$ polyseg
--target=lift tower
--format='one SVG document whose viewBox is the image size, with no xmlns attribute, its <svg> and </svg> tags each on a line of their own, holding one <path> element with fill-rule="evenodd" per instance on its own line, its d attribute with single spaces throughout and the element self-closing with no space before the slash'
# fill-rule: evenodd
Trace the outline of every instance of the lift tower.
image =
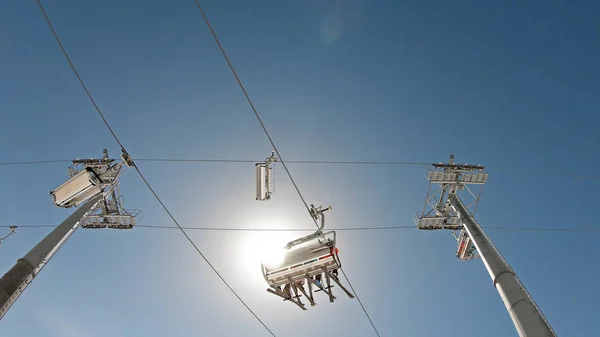
<svg viewBox="0 0 600 337">
<path fill-rule="evenodd" d="M 122 163 L 114 163 L 114 159 L 109 159 L 105 149 L 103 159 L 78 159 L 73 161 L 73 166 L 69 167 L 69 179 L 51 192 L 52 198 L 56 206 L 63 208 L 75 207 L 82 204 L 78 209 L 59 225 L 43 239 L 12 267 L 0 280 L 0 321 L 13 304 L 53 256 L 80 225 L 87 225 L 91 228 L 98 228 L 98 222 L 108 227 L 121 229 L 128 228 L 134 224 L 139 211 L 133 213 L 125 210 L 117 204 L 119 200 L 114 189 L 118 186 L 118 177 L 123 173 L 125 168 Z M 124 152 L 122 158 L 126 167 L 134 165 Z"/>
<path fill-rule="evenodd" d="M 474 216 L 482 189 L 488 178 L 488 174 L 482 165 L 454 164 L 454 156 L 450 156 L 450 162 L 433 164 L 426 176 L 430 183 L 423 212 L 415 215 L 415 223 L 420 230 L 434 230 L 445 229 L 452 230 L 458 244 L 456 255 L 458 259 L 465 260 L 480 257 L 486 268 L 507 309 L 520 337 L 556 337 L 555 333 L 537 305 L 508 263 L 476 220 Z M 462 190 L 472 201 L 465 205 L 458 194 Z M 476 196 L 468 185 L 479 185 L 479 190 Z M 431 192 L 432 185 L 438 185 L 439 189 Z M 456 230 L 461 232 L 456 236 Z"/>
</svg>

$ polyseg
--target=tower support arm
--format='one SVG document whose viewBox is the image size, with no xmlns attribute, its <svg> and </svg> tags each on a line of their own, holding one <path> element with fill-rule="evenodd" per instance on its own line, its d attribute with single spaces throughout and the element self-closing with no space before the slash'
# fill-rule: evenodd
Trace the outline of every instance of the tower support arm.
<svg viewBox="0 0 600 337">
<path fill-rule="evenodd" d="M 467 208 L 456 194 L 450 194 L 449 199 L 450 203 L 458 213 L 465 229 L 472 240 L 500 296 L 503 301 L 516 328 L 520 337 L 556 337 L 555 333 L 537 305 L 508 263 L 500 253 L 491 240 L 483 230 L 473 216 L 468 212 Z"/>
<path fill-rule="evenodd" d="M 102 199 L 103 195 L 99 194 L 81 206 L 43 239 L 12 267 L 0 280 L 0 321 L 10 308 L 35 277 L 47 263 L 79 226 L 83 218 L 95 209 Z"/>
</svg>

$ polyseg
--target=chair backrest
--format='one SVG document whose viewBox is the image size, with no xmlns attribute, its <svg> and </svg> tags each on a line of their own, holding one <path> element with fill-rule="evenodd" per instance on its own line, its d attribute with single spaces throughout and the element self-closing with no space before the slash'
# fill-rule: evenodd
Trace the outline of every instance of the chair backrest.
<svg viewBox="0 0 600 337">
<path fill-rule="evenodd" d="M 92 172 L 86 171 L 82 171 L 77 174 L 59 186 L 51 192 L 51 194 L 53 201 L 57 206 L 66 208 L 75 206 L 89 199 L 102 192 L 102 187 L 97 185 L 98 180 Z"/>
<path fill-rule="evenodd" d="M 304 242 L 300 242 L 285 250 L 285 255 L 282 263 L 278 266 L 269 267 L 262 263 L 263 276 L 270 285 L 277 286 L 289 283 L 288 276 L 295 281 L 301 280 L 308 274 L 309 277 L 322 273 L 322 267 L 331 270 L 339 268 L 340 264 L 335 253 L 336 243 L 336 236 L 334 230 Z"/>
</svg>

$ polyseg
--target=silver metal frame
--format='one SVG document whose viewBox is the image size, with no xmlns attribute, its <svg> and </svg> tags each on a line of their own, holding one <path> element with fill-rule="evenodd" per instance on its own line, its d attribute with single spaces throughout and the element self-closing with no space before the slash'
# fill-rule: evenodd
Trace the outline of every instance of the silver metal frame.
<svg viewBox="0 0 600 337">
<path fill-rule="evenodd" d="M 451 155 L 450 162 L 433 164 L 431 168 L 427 168 L 426 178 L 428 179 L 429 184 L 424 206 L 421 213 L 416 213 L 414 219 L 415 224 L 419 229 L 428 230 L 448 229 L 453 230 L 458 230 L 462 229 L 462 224 L 456 213 L 449 207 L 448 196 L 462 191 L 469 192 L 464 194 L 472 200 L 467 206 L 473 216 L 476 212 L 484 184 L 487 182 L 488 174 L 481 165 L 455 164 Z M 468 185 L 478 185 L 479 189 L 476 195 Z M 431 190 L 435 184 L 437 188 L 432 193 Z"/>
</svg>

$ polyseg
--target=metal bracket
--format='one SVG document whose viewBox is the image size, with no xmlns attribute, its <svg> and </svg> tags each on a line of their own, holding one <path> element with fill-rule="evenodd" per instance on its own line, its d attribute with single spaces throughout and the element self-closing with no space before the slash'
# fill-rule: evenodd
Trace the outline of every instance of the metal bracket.
<svg viewBox="0 0 600 337">
<path fill-rule="evenodd" d="M 121 157 L 124 163 L 129 167 L 134 167 L 135 165 L 135 164 L 128 153 L 127 152 L 123 147 L 121 150 L 122 152 Z"/>
<path fill-rule="evenodd" d="M 267 166 L 268 165 L 272 164 L 270 163 L 274 163 L 280 160 L 275 156 L 275 151 L 272 151 L 272 152 L 271 156 L 266 159 Z"/>
<path fill-rule="evenodd" d="M 288 249 L 295 245 L 317 237 L 322 235 L 325 224 L 325 219 L 324 212 L 332 209 L 331 205 L 325 209 L 321 209 L 322 205 L 316 208 L 311 203 L 311 209 L 309 213 L 316 221 L 320 215 L 321 219 L 321 224 L 319 228 L 312 234 L 303 237 L 289 242 L 285 245 Z"/>
<path fill-rule="evenodd" d="M 315 208 L 314 204 L 311 204 L 311 209 L 310 207 L 309 213 L 312 218 L 316 220 L 318 220 L 318 219 L 320 215 L 322 216 L 324 212 L 328 211 L 332 209 L 332 207 L 330 206 L 324 209 L 322 209 L 322 206 L 316 207 Z M 323 223 L 323 218 L 322 221 Z"/>
<path fill-rule="evenodd" d="M 17 226 L 9 226 L 10 232 L 5 236 L 1 238 L 0 239 L 0 245 L 2 241 L 6 239 L 10 236 L 12 235 L 16 235 L 16 231 Z"/>
</svg>

